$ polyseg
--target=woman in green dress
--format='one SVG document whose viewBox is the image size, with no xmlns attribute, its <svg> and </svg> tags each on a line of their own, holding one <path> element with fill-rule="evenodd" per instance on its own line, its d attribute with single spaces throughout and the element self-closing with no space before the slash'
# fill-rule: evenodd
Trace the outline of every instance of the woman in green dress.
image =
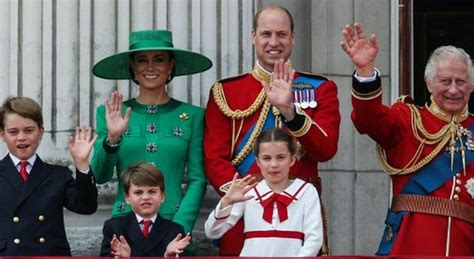
<svg viewBox="0 0 474 259">
<path fill-rule="evenodd" d="M 113 91 L 109 100 L 97 108 L 96 125 L 99 139 L 96 143 L 91 165 L 98 184 L 109 182 L 116 171 L 118 180 L 118 189 L 112 209 L 112 217 L 122 215 L 131 210 L 125 201 L 123 185 L 120 175 L 123 170 L 133 163 L 145 161 L 158 167 L 164 173 L 166 198 L 159 211 L 161 216 L 182 225 L 186 232 L 191 232 L 197 217 L 205 191 L 207 182 L 204 174 L 202 146 L 204 122 L 204 109 L 171 98 L 166 91 L 166 85 L 176 76 L 192 74 L 205 71 L 212 66 L 212 62 L 203 55 L 173 47 L 171 32 L 163 30 L 133 31 L 129 39 L 129 50 L 106 58 L 98 62 L 93 68 L 93 75 L 107 79 L 130 79 L 139 85 L 138 97 L 122 102 L 122 94 Z M 182 190 L 182 184 L 185 179 L 186 191 Z"/>
</svg>

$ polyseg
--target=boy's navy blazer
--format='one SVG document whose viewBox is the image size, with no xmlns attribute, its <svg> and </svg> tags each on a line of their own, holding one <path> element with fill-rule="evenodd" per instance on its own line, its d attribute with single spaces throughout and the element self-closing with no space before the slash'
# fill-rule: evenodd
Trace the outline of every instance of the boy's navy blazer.
<svg viewBox="0 0 474 259">
<path fill-rule="evenodd" d="M 180 225 L 169 220 L 165 219 L 158 215 L 147 238 L 144 237 L 142 233 L 136 217 L 133 210 L 125 215 L 113 218 L 108 220 L 104 223 L 103 232 L 104 237 L 102 242 L 100 254 L 102 256 L 112 256 L 110 252 L 110 242 L 114 233 L 117 237 L 123 235 L 131 248 L 131 256 L 134 257 L 157 256 L 163 256 L 169 243 L 180 233 L 184 235 L 184 228 Z"/>
<path fill-rule="evenodd" d="M 82 214 L 93 214 L 97 209 L 97 190 L 92 171 L 87 174 L 77 172 L 75 180 L 67 167 L 48 164 L 44 162 L 37 156 L 27 181 L 24 182 L 8 154 L 0 163 L 0 256 L 70 255 L 70 248 L 66 236 L 64 223 L 63 208 Z"/>
</svg>

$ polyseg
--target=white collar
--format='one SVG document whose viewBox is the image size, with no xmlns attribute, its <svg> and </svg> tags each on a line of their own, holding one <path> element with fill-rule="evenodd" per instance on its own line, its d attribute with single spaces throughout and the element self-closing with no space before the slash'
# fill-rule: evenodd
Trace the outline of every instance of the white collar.
<svg viewBox="0 0 474 259">
<path fill-rule="evenodd" d="M 23 160 L 21 160 L 15 156 L 11 153 L 9 153 L 9 155 L 14 165 L 16 166 Z M 28 159 L 27 160 L 29 164 L 29 165 L 33 166 L 37 157 L 37 156 L 35 153 L 33 156 Z"/>
<path fill-rule="evenodd" d="M 136 213 L 134 213 L 139 224 L 140 223 L 141 223 L 144 218 Z M 157 214 L 156 214 L 151 218 L 150 219 L 152 222 L 154 224 L 156 220 L 157 216 Z"/>
<path fill-rule="evenodd" d="M 303 192 L 299 190 L 307 183 L 299 178 L 295 178 L 292 182 L 282 193 L 279 194 L 291 197 L 295 195 L 296 195 L 295 199 L 296 198 L 300 197 Z M 267 180 L 262 180 L 257 184 L 256 189 L 261 198 L 264 200 L 271 196 L 272 193 L 274 193 L 269 186 L 266 181 Z"/>
</svg>

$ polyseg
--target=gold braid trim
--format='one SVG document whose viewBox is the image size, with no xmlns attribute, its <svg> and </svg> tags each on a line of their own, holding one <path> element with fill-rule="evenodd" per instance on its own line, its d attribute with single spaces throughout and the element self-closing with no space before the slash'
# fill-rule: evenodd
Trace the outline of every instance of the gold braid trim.
<svg viewBox="0 0 474 259">
<path fill-rule="evenodd" d="M 301 107 L 296 107 L 295 112 L 296 110 L 296 114 L 301 115 L 302 115 L 305 117 L 303 125 L 299 129 L 295 131 L 291 130 L 289 130 L 291 134 L 292 135 L 297 138 L 299 138 L 307 134 L 313 124 L 317 126 L 320 131 L 327 137 L 327 135 L 325 131 L 317 124 L 313 121 L 311 117 L 310 117 L 305 113 Z"/>
<path fill-rule="evenodd" d="M 234 166 L 238 166 L 250 152 L 252 148 L 252 146 L 255 140 L 262 130 L 270 109 L 270 103 L 265 97 L 264 103 L 255 127 L 251 135 L 241 151 L 238 154 L 231 162 Z"/>
<path fill-rule="evenodd" d="M 256 112 L 259 108 L 264 102 L 266 98 L 266 95 L 263 88 L 252 105 L 246 109 L 242 111 L 238 109 L 234 111 L 230 109 L 225 97 L 222 85 L 220 82 L 216 82 L 212 88 L 213 97 L 217 105 L 221 111 L 224 115 L 233 119 L 242 119 L 248 117 Z"/>
<path fill-rule="evenodd" d="M 450 133 L 452 126 L 456 126 L 452 124 L 447 124 L 439 131 L 437 133 L 431 134 L 425 129 L 421 118 L 421 115 L 415 105 L 411 104 L 407 104 L 407 105 L 410 109 L 412 113 L 412 124 L 411 122 L 413 132 L 418 141 L 427 140 L 426 144 L 434 144 L 438 143 L 441 139 L 446 137 L 448 133 Z M 418 134 L 419 130 L 426 139 L 422 139 Z M 415 122 L 416 130 L 413 126 Z"/>
<path fill-rule="evenodd" d="M 397 168 L 393 167 L 388 163 L 385 152 L 381 146 L 377 144 L 376 148 L 378 161 L 385 172 L 390 175 L 403 175 L 412 173 L 417 171 L 433 160 L 436 155 L 444 148 L 451 138 L 451 129 L 458 127 L 453 123 L 447 124 L 439 131 L 437 133 L 431 134 L 427 132 L 424 126 L 419 112 L 415 105 L 411 104 L 407 104 L 411 111 L 411 120 L 412 130 L 415 137 L 420 143 L 413 157 L 404 168 Z M 426 143 L 430 145 L 437 144 L 434 150 L 424 158 L 418 161 L 418 160 Z M 419 132 L 423 135 L 421 137 L 418 132 Z"/>
</svg>

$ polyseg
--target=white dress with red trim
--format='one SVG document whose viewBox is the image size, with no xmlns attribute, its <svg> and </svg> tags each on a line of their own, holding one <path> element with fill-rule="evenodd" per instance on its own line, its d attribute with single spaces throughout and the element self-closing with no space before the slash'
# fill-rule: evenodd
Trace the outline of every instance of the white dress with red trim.
<svg viewBox="0 0 474 259">
<path fill-rule="evenodd" d="M 219 238 L 235 225 L 240 218 L 244 217 L 245 226 L 244 231 L 245 241 L 240 256 L 316 256 L 322 245 L 323 235 L 318 193 L 314 186 L 296 178 L 285 191 L 279 194 L 272 191 L 264 179 L 255 188 L 249 191 L 247 195 L 255 197 L 245 202 L 238 203 L 219 210 L 221 203 L 220 201 L 215 210 L 210 214 L 205 224 L 206 237 L 214 239 Z"/>
</svg>

